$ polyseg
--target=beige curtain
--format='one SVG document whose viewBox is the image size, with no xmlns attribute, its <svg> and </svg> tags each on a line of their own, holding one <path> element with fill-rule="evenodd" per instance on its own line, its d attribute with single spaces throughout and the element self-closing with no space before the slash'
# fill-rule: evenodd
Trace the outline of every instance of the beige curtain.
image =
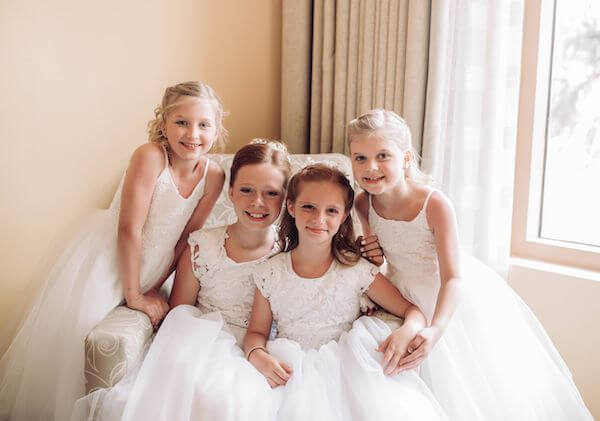
<svg viewBox="0 0 600 421">
<path fill-rule="evenodd" d="M 405 118 L 412 131 L 416 149 L 420 151 L 425 118 L 430 36 L 431 0 L 284 0 L 282 10 L 282 137 L 294 152 L 346 152 L 345 127 L 351 119 L 372 108 L 385 108 L 394 110 Z"/>
</svg>

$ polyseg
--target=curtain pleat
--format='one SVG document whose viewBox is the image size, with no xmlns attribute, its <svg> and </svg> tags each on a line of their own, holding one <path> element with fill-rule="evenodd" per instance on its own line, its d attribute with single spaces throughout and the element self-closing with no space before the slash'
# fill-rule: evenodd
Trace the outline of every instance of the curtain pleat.
<svg viewBox="0 0 600 421">
<path fill-rule="evenodd" d="M 350 120 L 372 108 L 382 108 L 393 109 L 405 118 L 413 133 L 416 146 L 420 148 L 423 128 L 427 79 L 430 0 L 312 0 L 312 35 L 310 89 L 310 121 L 307 141 L 309 153 L 332 152 L 346 152 L 346 125 Z M 282 135 L 295 137 L 299 134 L 287 131 L 287 122 L 282 114 Z M 284 15 L 287 8 L 294 8 L 291 1 L 284 1 Z M 284 66 L 282 74 L 289 70 Z"/>
</svg>

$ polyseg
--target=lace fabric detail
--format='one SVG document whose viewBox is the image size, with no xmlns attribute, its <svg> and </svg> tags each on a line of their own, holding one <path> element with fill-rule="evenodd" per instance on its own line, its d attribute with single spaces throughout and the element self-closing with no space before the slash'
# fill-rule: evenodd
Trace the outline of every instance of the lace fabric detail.
<svg viewBox="0 0 600 421">
<path fill-rule="evenodd" d="M 277 324 L 278 336 L 296 341 L 305 349 L 317 348 L 332 340 L 337 340 L 344 331 L 348 331 L 360 312 L 360 296 L 370 285 L 378 272 L 378 268 L 365 260 L 361 260 L 354 266 L 344 266 L 334 260 L 328 271 L 320 278 L 310 279 L 300 277 L 292 269 L 290 253 L 281 253 L 257 266 L 254 275 L 254 281 L 263 296 L 269 300 L 274 320 Z"/>
<path fill-rule="evenodd" d="M 369 198 L 369 225 L 377 237 L 386 257 L 387 267 L 385 274 L 407 299 L 419 307 L 430 322 L 434 311 L 440 285 L 439 268 L 434 236 L 426 220 L 426 203 L 416 217 L 410 221 L 387 220 L 378 215 L 372 206 Z"/>
<path fill-rule="evenodd" d="M 198 296 L 196 306 L 204 313 L 219 311 L 226 322 L 231 325 L 243 328 L 247 328 L 254 295 L 255 286 L 252 280 L 252 273 L 258 264 L 279 251 L 278 242 L 274 243 L 271 253 L 259 259 L 251 261 L 238 263 L 228 257 L 225 248 L 225 242 L 228 226 L 199 230 L 191 234 L 188 240 L 192 253 L 192 269 L 201 286 Z"/>
<path fill-rule="evenodd" d="M 146 220 L 142 230 L 142 243 L 140 280 L 142 288 L 146 289 L 154 284 L 172 262 L 174 255 L 174 249 L 188 221 L 205 191 L 206 175 L 210 161 L 207 159 L 203 177 L 198 183 L 189 197 L 185 198 L 181 196 L 169 173 L 168 164 L 157 178 Z M 119 213 L 124 176 L 110 206 L 109 210 L 117 222 Z"/>
</svg>

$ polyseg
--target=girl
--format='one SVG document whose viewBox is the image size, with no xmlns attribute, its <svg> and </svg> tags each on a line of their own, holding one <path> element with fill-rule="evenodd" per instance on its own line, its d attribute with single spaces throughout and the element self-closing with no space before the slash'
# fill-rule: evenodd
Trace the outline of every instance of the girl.
<svg viewBox="0 0 600 421">
<path fill-rule="evenodd" d="M 174 259 L 188 233 L 202 226 L 222 188 L 224 177 L 222 170 L 205 157 L 215 142 L 222 141 L 226 133 L 222 125 L 223 109 L 219 99 L 211 87 L 199 82 L 186 82 L 167 88 L 162 101 L 149 125 L 149 143 L 139 147 L 133 154 L 125 176 L 109 209 L 100 213 L 69 245 L 51 271 L 16 337 L 1 361 L 0 419 L 23 420 L 68 420 L 74 401 L 84 394 L 84 339 L 88 332 L 125 298 L 127 305 L 145 312 L 156 326 L 169 307 L 153 288 L 166 276 Z"/>
<path fill-rule="evenodd" d="M 461 269 L 455 217 L 451 203 L 443 194 L 427 185 L 427 177 L 418 171 L 409 130 L 404 121 L 392 111 L 373 110 L 351 121 L 348 127 L 348 137 L 354 176 L 364 191 L 357 198 L 356 205 L 365 233 L 376 233 L 388 261 L 388 276 L 409 300 L 423 309 L 429 325 L 419 332 L 408 348 L 410 355 L 402 358 L 397 371 L 412 369 L 421 364 L 421 375 L 452 420 L 582 420 L 591 418 L 572 380 L 567 368 L 541 326 L 529 309 L 498 275 L 471 257 Z"/>
<path fill-rule="evenodd" d="M 278 142 L 256 140 L 237 151 L 233 160 L 228 192 L 238 219 L 232 225 L 194 232 L 189 237 L 188 246 L 179 261 L 169 303 L 174 308 L 165 319 L 148 352 L 139 372 L 130 374 L 110 390 L 99 390 L 77 402 L 72 419 L 109 420 L 186 420 L 199 418 L 220 420 L 268 420 L 274 418 L 277 408 L 276 397 L 265 380 L 245 359 L 239 346 L 245 334 L 254 292 L 251 276 L 256 264 L 280 250 L 273 224 L 279 216 L 290 169 L 286 147 Z"/>
<path fill-rule="evenodd" d="M 272 387 L 281 386 L 282 402 L 278 412 L 278 420 L 350 420 L 397 419 L 431 420 L 444 418 L 436 402 L 415 372 L 408 371 L 397 376 L 385 376 L 394 372 L 410 341 L 424 325 L 423 314 L 402 296 L 378 271 L 377 267 L 360 258 L 354 246 L 354 233 L 350 213 L 353 203 L 354 193 L 347 179 L 340 171 L 318 163 L 305 168 L 293 176 L 289 184 L 285 211 L 279 233 L 280 237 L 286 240 L 284 251 L 261 264 L 253 274 L 257 286 L 250 322 L 244 343 L 245 356 L 265 377 Z M 393 332 L 382 321 L 365 317 L 356 321 L 351 331 L 347 332 L 359 313 L 359 297 L 364 290 L 372 298 L 393 313 L 405 318 L 404 325 Z M 273 319 L 277 324 L 278 338 L 266 343 Z"/>
</svg>

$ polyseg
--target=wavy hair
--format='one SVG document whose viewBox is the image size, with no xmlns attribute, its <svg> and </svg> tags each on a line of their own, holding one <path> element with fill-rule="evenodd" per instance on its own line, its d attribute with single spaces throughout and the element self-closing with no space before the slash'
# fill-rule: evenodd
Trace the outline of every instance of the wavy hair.
<svg viewBox="0 0 600 421">
<path fill-rule="evenodd" d="M 223 149 L 228 135 L 227 131 L 223 125 L 223 120 L 226 115 L 221 101 L 215 92 L 210 86 L 198 81 L 189 81 L 168 87 L 165 91 L 161 103 L 154 111 L 155 118 L 148 123 L 149 142 L 163 143 L 167 141 L 164 131 L 164 129 L 169 112 L 172 108 L 181 104 L 185 99 L 193 98 L 209 100 L 213 104 L 217 129 L 219 134 L 215 143 L 219 149 Z"/>
<path fill-rule="evenodd" d="M 410 153 L 410 159 L 408 166 L 405 170 L 406 177 L 414 181 L 430 185 L 433 181 L 432 177 L 420 170 L 419 165 L 420 157 L 412 144 L 412 138 L 410 130 L 404 119 L 394 112 L 389 110 L 379 109 L 373 109 L 350 121 L 347 127 L 347 142 L 349 147 L 355 136 L 364 134 L 379 136 L 386 140 L 394 142 L 403 153 L 409 151 Z"/>
<path fill-rule="evenodd" d="M 341 264 L 349 266 L 356 264 L 360 257 L 359 251 L 355 241 L 355 235 L 352 218 L 350 214 L 354 199 L 354 191 L 349 181 L 340 170 L 323 164 L 313 164 L 302 169 L 289 180 L 286 201 L 295 202 L 301 190 L 303 183 L 312 182 L 329 182 L 337 186 L 342 190 L 344 198 L 344 209 L 347 215 L 332 240 L 331 248 L 335 259 Z M 288 252 L 296 248 L 299 243 L 298 232 L 294 219 L 285 206 L 284 213 L 279 228 L 279 238 L 286 243 L 282 245 L 282 251 Z"/>
</svg>

